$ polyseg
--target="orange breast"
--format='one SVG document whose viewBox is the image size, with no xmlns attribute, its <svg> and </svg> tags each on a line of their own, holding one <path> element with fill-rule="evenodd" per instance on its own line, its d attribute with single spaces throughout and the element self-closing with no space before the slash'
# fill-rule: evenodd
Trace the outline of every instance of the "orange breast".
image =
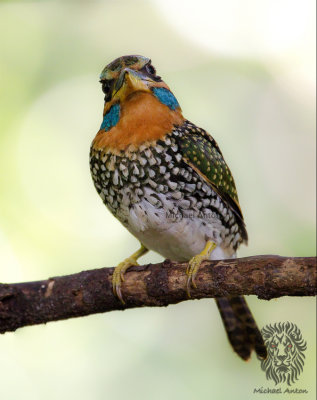
<svg viewBox="0 0 317 400">
<path fill-rule="evenodd" d="M 150 93 L 144 92 L 136 92 L 129 96 L 121 106 L 119 123 L 108 131 L 103 130 L 98 132 L 92 144 L 96 150 L 125 150 L 128 146 L 133 145 L 137 147 L 142 143 L 149 141 L 155 141 L 162 138 L 173 129 L 174 125 L 181 125 L 184 120 L 180 110 L 173 111 L 163 104 Z"/>
</svg>

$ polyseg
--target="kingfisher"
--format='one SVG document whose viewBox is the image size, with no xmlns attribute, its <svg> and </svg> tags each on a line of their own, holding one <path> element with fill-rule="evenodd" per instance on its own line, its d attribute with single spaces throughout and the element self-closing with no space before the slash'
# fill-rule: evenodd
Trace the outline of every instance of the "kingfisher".
<svg viewBox="0 0 317 400">
<path fill-rule="evenodd" d="M 188 262 L 186 290 L 189 298 L 192 289 L 196 287 L 195 278 L 203 260 L 216 260 L 235 258 L 238 247 L 243 243 L 247 244 L 248 237 L 233 177 L 215 140 L 211 135 L 185 118 L 178 101 L 168 86 L 157 73 L 149 58 L 138 55 L 128 55 L 117 58 L 105 67 L 99 77 L 104 95 L 103 121 L 92 143 L 90 153 L 90 169 L 95 188 L 109 210 L 140 242 L 140 249 L 127 258 L 115 268 L 112 279 L 114 295 L 124 304 L 121 286 L 126 270 L 133 265 L 138 265 L 137 260 L 151 249 L 166 258 L 182 262 Z M 240 296 L 215 298 L 228 338 L 235 352 L 244 360 L 248 360 L 254 349 L 259 358 L 266 358 L 267 352 L 260 332 L 244 298 Z"/>
</svg>

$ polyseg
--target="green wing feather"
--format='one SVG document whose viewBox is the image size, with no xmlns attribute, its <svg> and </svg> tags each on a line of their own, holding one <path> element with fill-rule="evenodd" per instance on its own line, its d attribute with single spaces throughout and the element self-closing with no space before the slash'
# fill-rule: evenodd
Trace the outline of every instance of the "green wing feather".
<svg viewBox="0 0 317 400">
<path fill-rule="evenodd" d="M 203 177 L 206 182 L 210 184 L 213 189 L 232 210 L 235 214 L 241 230 L 243 238 L 247 241 L 247 234 L 241 209 L 239 203 L 237 192 L 234 180 L 230 170 L 225 161 L 219 147 L 213 137 L 205 131 L 186 121 L 187 125 L 179 142 L 180 150 L 182 154 L 184 162 L 191 166 L 199 175 Z"/>
</svg>

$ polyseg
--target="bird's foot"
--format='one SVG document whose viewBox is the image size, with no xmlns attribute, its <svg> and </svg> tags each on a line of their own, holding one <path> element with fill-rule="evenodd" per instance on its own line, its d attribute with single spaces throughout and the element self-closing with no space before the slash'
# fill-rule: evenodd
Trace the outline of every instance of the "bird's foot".
<svg viewBox="0 0 317 400">
<path fill-rule="evenodd" d="M 142 245 L 141 244 L 141 248 L 137 251 L 127 258 L 116 267 L 113 273 L 112 280 L 113 292 L 114 294 L 121 302 L 124 306 L 125 302 L 122 296 L 121 285 L 124 280 L 124 274 L 128 268 L 135 265 L 139 265 L 137 261 L 139 257 L 140 257 L 146 253 L 149 250 Z"/>
<path fill-rule="evenodd" d="M 197 287 L 195 281 L 195 279 L 202 262 L 208 259 L 213 250 L 215 249 L 217 245 L 212 241 L 207 241 L 206 245 L 203 251 L 199 254 L 195 256 L 189 261 L 186 273 L 188 276 L 186 287 L 187 295 L 190 299 L 191 297 L 190 291 L 191 287 L 191 286 L 195 288 Z"/>
<path fill-rule="evenodd" d="M 125 304 L 125 301 L 124 301 L 122 296 L 121 285 L 124 280 L 124 274 L 128 268 L 134 265 L 139 265 L 136 259 L 137 258 L 135 258 L 131 256 L 126 259 L 117 266 L 114 271 L 112 278 L 113 292 L 116 297 L 118 297 L 122 304 Z"/>
</svg>

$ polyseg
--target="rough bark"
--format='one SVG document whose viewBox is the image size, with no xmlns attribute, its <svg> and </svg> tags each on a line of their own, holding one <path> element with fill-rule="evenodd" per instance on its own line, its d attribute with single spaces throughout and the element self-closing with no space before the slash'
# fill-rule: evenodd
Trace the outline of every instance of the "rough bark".
<svg viewBox="0 0 317 400">
<path fill-rule="evenodd" d="M 165 306 L 187 300 L 186 289 L 186 263 L 178 263 L 167 260 L 163 263 L 152 265 L 134 266 L 127 271 L 122 287 L 122 291 L 126 304 L 124 305 L 113 295 L 111 279 L 114 268 L 104 268 L 85 271 L 76 274 L 52 278 L 42 281 L 11 284 L 0 284 L 0 333 L 15 330 L 20 327 L 92 314 L 128 308 L 148 306 Z M 233 295 L 255 295 L 259 298 L 267 300 L 283 296 L 316 296 L 316 257 L 295 258 L 270 255 L 262 255 L 237 259 L 203 262 L 196 279 L 197 288 L 191 291 L 192 299 L 208 298 Z"/>
</svg>

